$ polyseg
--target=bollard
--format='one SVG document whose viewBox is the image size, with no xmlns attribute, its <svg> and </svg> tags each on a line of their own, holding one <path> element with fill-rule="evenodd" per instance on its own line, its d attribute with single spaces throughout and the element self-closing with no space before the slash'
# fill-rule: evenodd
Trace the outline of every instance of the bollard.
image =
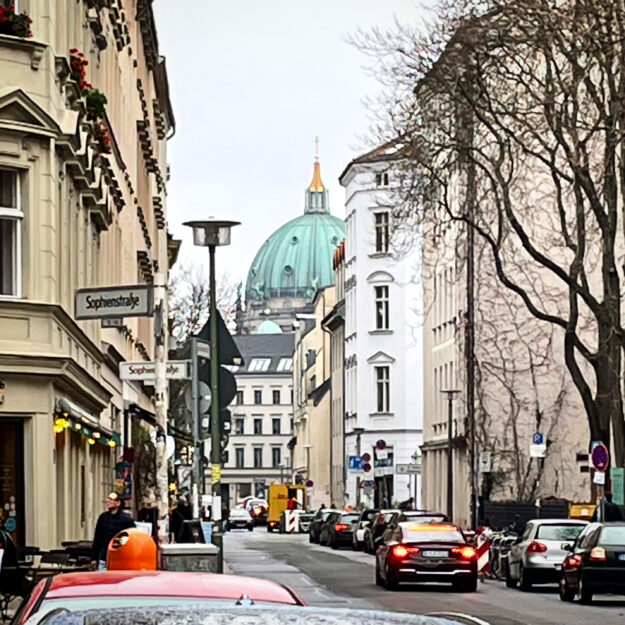
<svg viewBox="0 0 625 625">
<path fill-rule="evenodd" d="M 221 526 L 221 522 L 213 522 L 213 528 L 211 542 L 218 548 L 217 565 L 217 573 L 223 573 L 223 535 Z"/>
</svg>

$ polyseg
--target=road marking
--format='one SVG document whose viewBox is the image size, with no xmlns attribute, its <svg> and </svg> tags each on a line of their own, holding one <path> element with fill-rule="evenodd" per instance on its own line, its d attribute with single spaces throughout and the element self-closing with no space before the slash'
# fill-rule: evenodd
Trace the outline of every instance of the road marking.
<svg viewBox="0 0 625 625">
<path fill-rule="evenodd" d="M 467 625 L 490 625 L 489 623 L 476 617 L 469 615 L 461 613 L 445 612 L 432 612 L 425 615 L 428 616 L 451 619 L 456 619 L 460 618 L 465 619 L 464 623 Z"/>
</svg>

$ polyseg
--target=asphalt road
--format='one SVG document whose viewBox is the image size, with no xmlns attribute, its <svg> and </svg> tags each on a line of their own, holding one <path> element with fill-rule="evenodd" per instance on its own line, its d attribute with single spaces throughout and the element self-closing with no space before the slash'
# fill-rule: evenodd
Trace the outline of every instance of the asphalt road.
<svg viewBox="0 0 625 625">
<path fill-rule="evenodd" d="M 505 588 L 503 583 L 489 580 L 480 584 L 476 593 L 458 593 L 443 585 L 401 586 L 399 591 L 391 592 L 374 585 L 374 557 L 346 550 L 335 551 L 327 548 L 309 544 L 307 535 L 282 535 L 269 533 L 263 528 L 258 528 L 253 532 L 227 532 L 225 539 L 225 558 L 228 572 L 271 579 L 290 586 L 310 605 L 349 608 L 382 609 L 419 614 L 446 613 L 460 613 L 479 618 L 491 625 L 612 625 L 625 624 L 625 597 L 607 596 L 598 598 L 592 606 L 565 603 L 560 600 L 555 587 L 542 586 L 530 593 Z"/>
</svg>

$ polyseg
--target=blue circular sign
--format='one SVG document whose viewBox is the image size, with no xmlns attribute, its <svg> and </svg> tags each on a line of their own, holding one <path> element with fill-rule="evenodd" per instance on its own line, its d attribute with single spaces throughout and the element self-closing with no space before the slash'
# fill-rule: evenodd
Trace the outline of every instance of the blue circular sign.
<svg viewBox="0 0 625 625">
<path fill-rule="evenodd" d="M 596 445 L 592 451 L 591 456 L 592 463 L 596 471 L 603 472 L 607 470 L 609 463 L 609 452 L 606 446 L 603 443 Z"/>
<path fill-rule="evenodd" d="M 10 517 L 5 522 L 4 526 L 6 531 L 10 532 L 14 532 L 16 529 L 16 521 L 14 518 Z"/>
</svg>

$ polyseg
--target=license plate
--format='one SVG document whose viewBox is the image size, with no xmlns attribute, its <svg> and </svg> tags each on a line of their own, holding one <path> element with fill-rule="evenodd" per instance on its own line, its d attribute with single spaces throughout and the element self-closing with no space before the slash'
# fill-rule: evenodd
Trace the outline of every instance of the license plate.
<svg viewBox="0 0 625 625">
<path fill-rule="evenodd" d="M 439 558 L 446 557 L 447 555 L 447 551 L 444 551 L 426 550 L 422 552 L 422 555 L 427 558 Z"/>
<path fill-rule="evenodd" d="M 622 553 L 618 555 L 618 559 L 621 561 L 625 561 L 625 553 Z"/>
</svg>

